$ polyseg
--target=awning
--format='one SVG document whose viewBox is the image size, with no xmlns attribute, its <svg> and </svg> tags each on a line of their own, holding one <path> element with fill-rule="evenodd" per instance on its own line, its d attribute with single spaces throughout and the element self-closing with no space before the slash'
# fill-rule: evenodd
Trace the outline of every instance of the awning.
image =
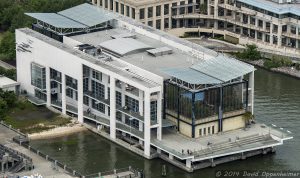
<svg viewBox="0 0 300 178">
<path fill-rule="evenodd" d="M 65 17 L 57 14 L 55 13 L 25 13 L 25 14 L 38 20 L 48 24 L 54 27 L 59 28 L 86 28 L 87 26 Z"/>
</svg>

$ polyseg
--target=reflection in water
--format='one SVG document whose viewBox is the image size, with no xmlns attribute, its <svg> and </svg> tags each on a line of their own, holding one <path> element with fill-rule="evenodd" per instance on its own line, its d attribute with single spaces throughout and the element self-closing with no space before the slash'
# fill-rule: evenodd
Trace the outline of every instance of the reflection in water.
<svg viewBox="0 0 300 178">
<path fill-rule="evenodd" d="M 214 177 L 215 170 L 237 169 L 242 170 L 298 170 L 300 158 L 300 142 L 299 138 L 300 134 L 297 130 L 300 125 L 300 80 L 262 70 L 257 70 L 255 80 L 255 109 L 256 119 L 267 124 L 275 124 L 278 126 L 292 131 L 295 139 L 287 141 L 283 146 L 278 147 L 277 154 L 253 157 L 242 161 L 237 161 L 197 171 L 191 174 L 185 172 L 159 159 L 155 159 L 150 161 L 134 154 L 90 132 L 84 132 L 56 139 L 33 141 L 32 145 L 36 147 L 63 162 L 82 173 L 87 174 L 110 170 L 114 168 L 121 168 L 129 166 L 145 170 L 146 177 L 161 177 L 162 166 L 167 164 L 167 177 L 182 178 Z M 61 147 L 61 151 L 57 150 Z"/>
</svg>

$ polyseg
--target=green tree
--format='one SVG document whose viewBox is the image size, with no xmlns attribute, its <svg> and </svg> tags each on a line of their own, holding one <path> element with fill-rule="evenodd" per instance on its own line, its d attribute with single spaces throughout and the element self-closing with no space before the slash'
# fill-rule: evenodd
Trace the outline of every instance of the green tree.
<svg viewBox="0 0 300 178">
<path fill-rule="evenodd" d="M 6 101 L 4 99 L 0 98 L 0 116 L 1 118 L 4 117 L 7 112 L 8 107 Z"/>
<path fill-rule="evenodd" d="M 245 49 L 241 52 L 237 53 L 237 57 L 241 59 L 248 60 L 252 61 L 261 59 L 261 53 L 257 50 L 257 46 L 255 45 L 250 44 L 252 45 L 247 45 L 246 48 L 247 49 Z"/>
<path fill-rule="evenodd" d="M 6 32 L 5 32 L 2 39 L 0 43 L 0 53 L 3 54 L 4 54 L 7 59 L 15 59 L 15 37 L 14 33 L 13 33 L 9 31 L 8 31 Z"/>
</svg>

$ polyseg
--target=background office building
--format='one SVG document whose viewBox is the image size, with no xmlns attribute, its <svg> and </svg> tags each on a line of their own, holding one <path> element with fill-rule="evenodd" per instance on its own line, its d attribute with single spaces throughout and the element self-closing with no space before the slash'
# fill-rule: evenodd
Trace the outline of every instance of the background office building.
<svg viewBox="0 0 300 178">
<path fill-rule="evenodd" d="M 163 1 L 145 0 L 141 1 L 127 0 L 91 0 L 94 4 L 106 9 L 132 18 L 155 28 L 167 31 L 178 36 L 190 35 L 194 36 L 198 36 L 202 33 L 217 35 L 224 35 L 225 39 L 234 43 L 245 44 L 252 43 L 263 49 L 278 51 L 286 53 L 297 53 L 299 56 L 300 40 L 299 31 L 300 21 L 300 2 L 292 0 L 201 0 L 169 0 Z"/>
</svg>

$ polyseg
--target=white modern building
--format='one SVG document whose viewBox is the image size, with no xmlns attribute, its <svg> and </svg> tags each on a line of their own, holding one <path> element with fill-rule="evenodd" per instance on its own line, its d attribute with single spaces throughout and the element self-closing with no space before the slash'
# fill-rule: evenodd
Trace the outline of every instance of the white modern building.
<svg viewBox="0 0 300 178">
<path fill-rule="evenodd" d="M 0 75 L 0 89 L 4 90 L 5 91 L 12 91 L 18 93 L 19 87 L 19 83 L 7 77 L 3 76 Z"/>
<path fill-rule="evenodd" d="M 255 44 L 259 47 L 267 50 L 278 51 L 278 54 L 291 54 L 300 57 L 300 38 L 299 34 L 300 18 L 300 2 L 295 0 L 166 0 L 162 1 L 150 0 L 143 0 L 139 1 L 133 0 L 91 0 L 95 5 L 111 11 L 134 19 L 152 27 L 166 31 L 177 36 L 197 36 L 205 34 L 218 35 L 223 35 L 225 39 L 234 43 L 245 44 Z"/>
<path fill-rule="evenodd" d="M 30 101 L 38 105 L 45 105 L 56 109 L 67 115 L 74 117 L 81 123 L 86 123 L 104 131 L 109 134 L 111 140 L 119 143 L 121 139 L 123 146 L 143 156 L 150 159 L 158 156 L 188 171 L 214 165 L 232 160 L 226 156 L 239 156 L 235 159 L 242 159 L 252 155 L 274 151 L 274 146 L 281 145 L 284 139 L 291 138 L 275 130 L 260 126 L 254 124 L 251 128 L 245 116 L 253 113 L 254 93 L 254 67 L 239 61 L 154 29 L 123 16 L 118 16 L 89 4 L 84 4 L 56 13 L 25 13 L 38 21 L 31 28 L 16 29 L 17 73 L 17 79 L 20 83 L 22 93 L 26 93 Z M 220 157 L 228 159 L 220 162 L 212 161 Z M 243 140 L 238 145 L 230 140 Z M 230 147 L 219 147 L 229 143 Z M 224 139 L 230 141 L 224 144 Z M 125 141 L 131 144 L 127 147 Z M 212 148 L 217 150 L 210 152 Z"/>
</svg>

